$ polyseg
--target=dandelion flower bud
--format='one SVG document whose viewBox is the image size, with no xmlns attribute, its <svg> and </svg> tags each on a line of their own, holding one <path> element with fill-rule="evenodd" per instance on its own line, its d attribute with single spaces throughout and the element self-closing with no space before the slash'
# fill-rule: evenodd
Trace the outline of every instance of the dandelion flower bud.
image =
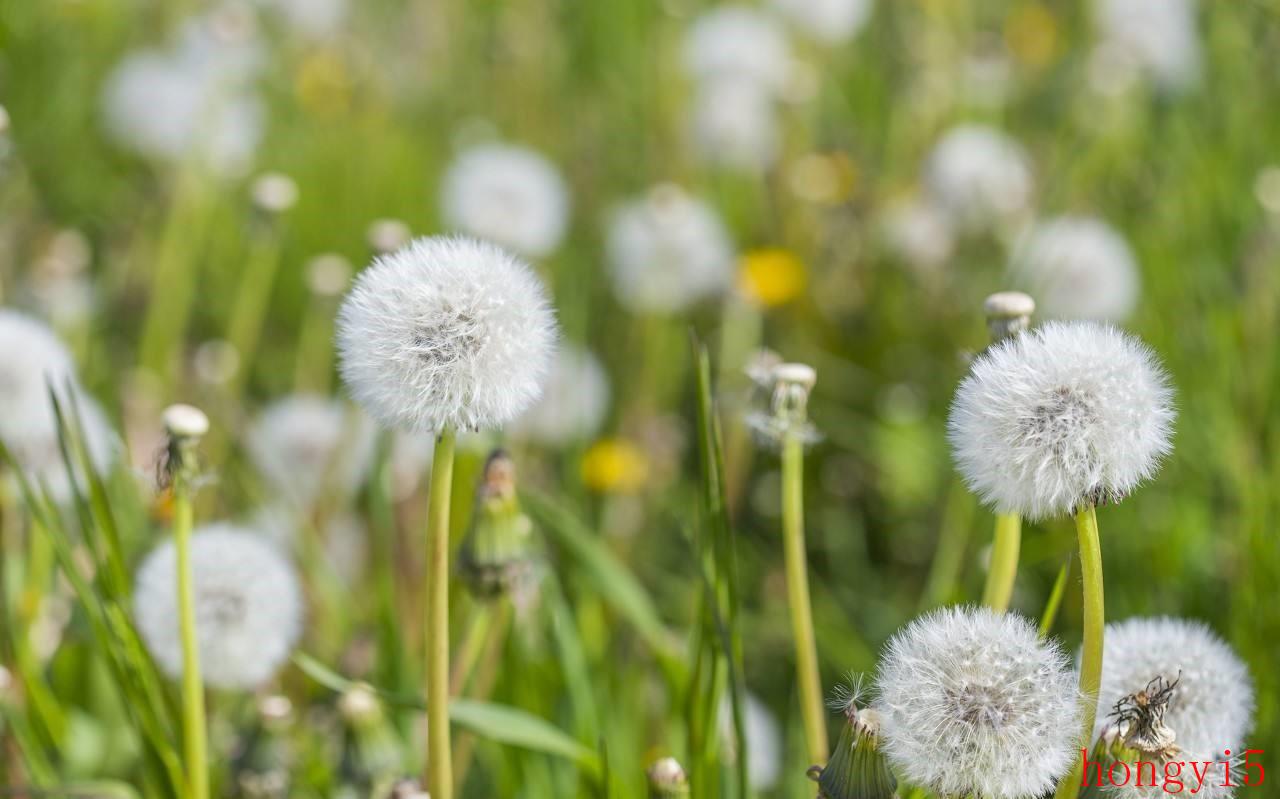
<svg viewBox="0 0 1280 799">
<path fill-rule="evenodd" d="M 1030 318 L 1035 310 L 1035 301 L 1029 296 L 1019 292 L 998 292 L 987 297 L 983 306 L 987 321 L 989 333 L 993 343 L 1024 331 L 1030 326 Z"/>
<path fill-rule="evenodd" d="M 336 329 L 341 372 L 351 394 L 375 419 L 388 428 L 438 431 L 445 428 L 472 429 L 500 427 L 530 406 L 538 397 L 555 348 L 556 322 L 541 283 L 527 266 L 494 245 L 459 237 L 420 238 L 393 254 L 379 257 L 358 276 L 339 311 Z"/>
<path fill-rule="evenodd" d="M 745 5 L 724 5 L 705 12 L 693 24 L 686 35 L 684 45 L 684 64 L 689 76 L 700 82 L 722 79 L 747 80 L 768 91 L 781 95 L 792 77 L 793 61 L 785 31 L 774 19 L 758 10 Z"/>
<path fill-rule="evenodd" d="M 204 678 L 208 685 L 219 688 L 253 689 L 268 680 L 288 657 L 301 632 L 303 609 L 302 595 L 293 566 L 256 533 L 221 522 L 197 529 L 191 538 L 197 645 Z M 159 666 L 172 677 L 180 677 L 183 665 L 179 623 L 175 545 L 170 538 L 150 553 L 139 568 L 135 582 L 134 615 L 140 634 Z"/>
<path fill-rule="evenodd" d="M 907 781 L 947 796 L 975 795 L 995 799 L 1030 799 L 1046 793 L 1072 766 L 1077 754 L 1079 697 L 1067 658 L 1056 644 L 1040 641 L 1035 627 L 1025 618 L 984 608 L 948 608 L 919 617 L 889 641 L 876 678 L 877 708 L 882 715 L 881 746 L 894 767 Z"/>
<path fill-rule="evenodd" d="M 441 186 L 442 216 L 448 226 L 468 235 L 494 243 L 529 258 L 540 258 L 551 254 L 563 239 L 569 220 L 569 191 L 557 168 L 542 155 L 528 148 L 505 145 L 488 144 L 471 148 L 457 157 L 444 176 Z"/>
<path fill-rule="evenodd" d="M 999 512 L 1018 513 L 1032 520 L 1069 513 L 1083 502 L 1117 501 L 1156 473 L 1161 460 L 1171 450 L 1170 435 L 1175 414 L 1168 379 L 1153 353 L 1138 340 L 1110 326 L 1089 322 L 1052 322 L 990 348 L 974 362 L 971 372 L 960 385 L 951 408 L 948 430 L 954 460 L 970 488 Z"/>
<path fill-rule="evenodd" d="M 932 199 L 955 220 L 962 229 L 972 232 L 1007 224 L 1029 208 L 1032 199 L 1033 181 L 1029 160 L 1019 144 L 998 130 L 976 125 L 960 125 L 946 133 L 929 156 L 926 171 L 926 183 Z"/>
<path fill-rule="evenodd" d="M 509 427 L 511 433 L 545 445 L 562 445 L 589 439 L 599 431 L 608 412 L 610 397 L 609 379 L 600 361 L 590 352 L 579 346 L 565 343 L 560 347 L 551 366 L 543 395 L 529 410 L 514 420 Z"/>
<path fill-rule="evenodd" d="M 840 713 L 844 718 L 840 736 L 826 766 L 813 765 L 808 773 L 819 785 L 819 799 L 896 799 L 897 782 L 881 749 L 879 739 L 882 721 L 880 712 L 870 707 L 859 707 L 861 696 L 861 680 L 854 675 L 848 684 L 839 686 L 828 705 Z"/>
<path fill-rule="evenodd" d="M 290 177 L 281 173 L 271 172 L 262 175 L 255 179 L 251 187 L 251 196 L 255 206 L 267 214 L 278 214 L 288 210 L 294 206 L 298 198 L 298 188 L 296 182 Z"/>
<path fill-rule="evenodd" d="M 1051 318 L 1121 321 L 1130 316 L 1138 299 L 1140 282 L 1137 262 L 1125 239 L 1115 230 L 1100 220 L 1088 217 L 1065 216 L 1038 224 L 1019 240 L 1011 259 L 1010 273 L 1014 283 L 1025 287 L 1041 300 L 1041 312 Z"/>
<path fill-rule="evenodd" d="M 1201 622 L 1168 617 L 1134 618 L 1107 625 L 1104 640 L 1103 672 L 1099 698 L 1099 717 L 1095 725 L 1095 736 L 1100 735 L 1111 719 L 1107 714 L 1121 699 L 1144 690 L 1157 677 L 1174 684 L 1172 697 L 1162 721 L 1175 735 L 1176 746 L 1198 759 L 1214 759 L 1228 749 L 1238 754 L 1253 725 L 1254 691 L 1248 668 L 1226 643 Z"/>
<path fill-rule="evenodd" d="M 674 757 L 664 757 L 654 762 L 646 771 L 652 799 L 676 799 L 690 796 L 690 789 L 684 769 Z"/>
<path fill-rule="evenodd" d="M 613 216 L 608 231 L 607 252 L 616 299 L 625 307 L 641 312 L 676 313 L 701 300 L 722 293 L 731 286 L 735 261 L 734 248 L 722 221 L 712 208 L 673 185 L 663 184 L 652 189 L 645 198 L 623 205 Z"/>
<path fill-rule="evenodd" d="M 534 576 L 536 545 L 532 520 L 521 510 L 516 491 L 516 475 L 514 462 L 506 452 L 498 450 L 490 454 L 479 483 L 472 524 L 459 552 L 459 569 L 476 595 L 485 599 L 527 587 Z"/>
</svg>

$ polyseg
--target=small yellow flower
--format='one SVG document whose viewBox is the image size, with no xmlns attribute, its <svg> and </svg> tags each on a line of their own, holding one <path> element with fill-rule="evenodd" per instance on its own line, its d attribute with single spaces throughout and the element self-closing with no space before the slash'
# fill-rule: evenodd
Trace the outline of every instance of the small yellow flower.
<svg viewBox="0 0 1280 799">
<path fill-rule="evenodd" d="M 741 258 L 738 276 L 739 289 L 747 297 L 762 306 L 769 308 L 785 304 L 800 296 L 807 284 L 807 273 L 804 263 L 790 251 L 778 247 L 749 251 Z"/>
<path fill-rule="evenodd" d="M 1040 68 L 1049 65 L 1056 57 L 1058 46 L 1058 26 L 1054 15 L 1041 3 L 1029 3 L 1018 8 L 1006 20 L 1004 35 L 1007 46 L 1019 62 L 1033 68 Z"/>
<path fill-rule="evenodd" d="M 649 465 L 645 454 L 632 443 L 620 438 L 605 438 L 594 443 L 584 454 L 581 465 L 582 480 L 590 489 L 603 493 L 615 492 L 624 493 L 636 491 L 644 484 L 649 472 Z"/>
</svg>

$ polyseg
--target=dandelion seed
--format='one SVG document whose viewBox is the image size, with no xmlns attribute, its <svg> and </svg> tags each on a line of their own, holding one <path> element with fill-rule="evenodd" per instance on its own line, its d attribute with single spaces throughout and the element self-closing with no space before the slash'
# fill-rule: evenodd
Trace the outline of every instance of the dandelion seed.
<svg viewBox="0 0 1280 799">
<path fill-rule="evenodd" d="M 529 258 L 542 258 L 552 253 L 561 243 L 568 225 L 570 204 L 568 187 L 556 167 L 542 155 L 528 148 L 505 145 L 488 144 L 470 148 L 457 157 L 446 173 L 441 184 L 442 214 L 447 225 L 465 234 L 489 241 Z"/>
<path fill-rule="evenodd" d="M 955 462 L 971 489 L 1000 513 L 1017 513 L 1033 520 L 1070 512 L 1084 502 L 1117 501 L 1153 475 L 1169 450 L 1174 414 L 1168 378 L 1152 352 L 1140 342 L 1115 328 L 1093 322 L 1050 323 L 994 346 L 976 360 L 968 377 L 960 384 L 947 426 Z"/>
<path fill-rule="evenodd" d="M 191 539 L 197 645 L 205 682 L 212 687 L 250 689 L 265 683 L 288 657 L 301 632 L 303 610 L 301 592 L 293 566 L 256 533 L 228 524 L 211 524 L 196 530 Z M 175 678 L 181 675 L 183 663 L 179 631 L 175 545 L 170 539 L 151 552 L 138 570 L 135 583 L 134 616 L 145 644 L 163 670 Z"/>
<path fill-rule="evenodd" d="M 965 124 L 951 129 L 942 138 L 929 156 L 926 168 L 926 183 L 932 200 L 954 220 L 961 229 L 972 232 L 1008 225 L 1029 208 L 1032 200 L 1033 180 L 1028 158 L 1021 146 L 1002 132 L 984 126 Z"/>
<path fill-rule="evenodd" d="M 684 65 L 690 76 L 700 82 L 725 79 L 748 81 L 765 90 L 779 95 L 785 90 L 791 78 L 794 66 L 785 32 L 772 17 L 746 5 L 723 5 L 706 12 L 695 21 L 687 33 L 684 44 Z"/>
<path fill-rule="evenodd" d="M 1122 321 L 1130 315 L 1138 299 L 1140 282 L 1137 262 L 1125 239 L 1115 230 L 1100 220 L 1088 217 L 1064 216 L 1037 224 L 1015 246 L 1010 265 L 1011 279 L 1038 298 L 1041 312 L 1050 318 Z"/>
<path fill-rule="evenodd" d="M 607 251 L 615 297 L 621 305 L 637 312 L 676 313 L 703 299 L 723 293 L 731 286 L 735 258 L 733 245 L 721 220 L 711 208 L 674 185 L 664 184 L 653 188 L 646 198 L 627 203 L 614 214 L 608 230 Z"/>
<path fill-rule="evenodd" d="M 865 27 L 874 9 L 874 0 L 773 0 L 772 5 L 806 36 L 827 45 L 835 45 L 849 41 Z"/>
<path fill-rule="evenodd" d="M 903 778 L 943 795 L 974 795 L 998 799 L 1030 799 L 1048 791 L 1075 763 L 1080 707 L 1074 677 L 1059 646 L 1039 640 L 1035 627 L 1023 617 L 982 608 L 948 608 L 919 617 L 889 640 L 875 683 L 877 709 L 882 715 L 881 748 Z"/>
<path fill-rule="evenodd" d="M 381 424 L 392 429 L 431 431 L 501 427 L 537 400 L 553 355 L 557 333 L 554 317 L 541 283 L 527 266 L 493 245 L 462 238 L 438 237 L 419 239 L 391 255 L 378 257 L 357 279 L 338 312 L 337 335 L 343 377 L 352 396 Z"/>
<path fill-rule="evenodd" d="M 532 407 L 509 425 L 509 433 L 546 445 L 563 445 L 588 439 L 598 433 L 608 411 L 610 396 L 609 379 L 601 363 L 592 353 L 577 345 L 565 344 L 560 347 L 551 366 L 543 395 Z"/>
</svg>

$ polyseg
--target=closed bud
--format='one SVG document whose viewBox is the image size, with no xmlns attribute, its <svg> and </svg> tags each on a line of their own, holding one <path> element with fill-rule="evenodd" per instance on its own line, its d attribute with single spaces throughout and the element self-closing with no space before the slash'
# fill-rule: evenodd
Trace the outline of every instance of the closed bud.
<svg viewBox="0 0 1280 799">
<path fill-rule="evenodd" d="M 472 591 L 479 597 L 494 597 L 511 591 L 531 576 L 536 553 L 532 522 L 520 507 L 516 490 L 516 474 L 514 462 L 504 450 L 496 450 L 489 456 L 477 489 L 477 498 L 472 524 L 460 551 L 459 568 Z"/>
<path fill-rule="evenodd" d="M 664 757 L 651 764 L 646 773 L 649 785 L 649 791 L 650 799 L 675 799 L 690 796 L 690 789 L 687 777 L 683 768 L 674 757 Z"/>
</svg>

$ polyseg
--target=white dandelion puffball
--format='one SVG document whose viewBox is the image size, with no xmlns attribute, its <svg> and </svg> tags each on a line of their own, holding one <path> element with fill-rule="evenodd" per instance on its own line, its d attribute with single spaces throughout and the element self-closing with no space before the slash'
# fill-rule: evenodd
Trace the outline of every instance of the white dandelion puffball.
<svg viewBox="0 0 1280 799">
<path fill-rule="evenodd" d="M 286 659 L 300 636 L 304 607 L 299 583 L 292 564 L 259 534 L 230 524 L 218 523 L 197 528 L 191 539 L 191 552 L 197 645 L 204 682 L 212 687 L 252 689 L 269 680 Z M 171 537 L 146 556 L 136 575 L 133 613 L 141 636 L 160 667 L 172 677 L 179 678 L 183 669 L 177 596 L 176 548 Z"/>
<path fill-rule="evenodd" d="M 52 330 L 44 323 L 23 313 L 7 309 L 0 309 L 0 438 L 11 445 L 34 434 L 42 435 L 57 428 L 49 395 L 50 386 L 60 390 L 70 383 L 74 384 L 75 366 L 70 352 Z"/>
<path fill-rule="evenodd" d="M 693 139 L 700 157 L 712 164 L 746 172 L 758 172 L 772 165 L 776 159 L 779 146 L 779 136 L 776 104 L 772 95 L 753 82 L 740 79 L 717 79 L 703 83 L 694 95 L 691 116 Z"/>
<path fill-rule="evenodd" d="M 1169 682 L 1178 681 L 1163 723 L 1175 733 L 1175 743 L 1191 756 L 1201 760 L 1223 757 L 1225 749 L 1242 756 L 1244 740 L 1253 727 L 1254 695 L 1250 672 L 1234 651 L 1203 623 L 1170 617 L 1135 618 L 1108 624 L 1104 636 L 1103 672 L 1094 735 L 1098 735 L 1108 722 L 1107 714 L 1122 697 L 1142 691 L 1157 676 Z"/>
<path fill-rule="evenodd" d="M 785 30 L 770 16 L 752 7 L 740 5 L 724 5 L 709 10 L 696 19 L 686 34 L 684 45 L 684 65 L 689 76 L 698 82 L 723 79 L 750 81 L 766 91 L 781 95 L 793 76 L 794 64 Z"/>
<path fill-rule="evenodd" d="M 919 617 L 892 637 L 880 662 L 875 683 L 877 709 L 882 713 L 881 748 L 900 775 L 910 782 L 947 796 L 977 795 L 991 799 L 1020 799 L 1040 796 L 1072 767 L 1078 751 L 1079 692 L 1067 657 L 1055 643 L 1040 640 L 1035 626 L 1023 617 L 982 608 L 945 608 Z"/>
<path fill-rule="evenodd" d="M 937 272 L 951 256 L 954 250 L 955 236 L 948 216 L 926 201 L 918 199 L 897 203 L 888 210 L 881 222 L 881 233 L 884 244 L 891 254 L 921 275 L 931 276 Z"/>
<path fill-rule="evenodd" d="M 342 512 L 328 516 L 322 520 L 322 529 L 318 531 L 328 568 L 348 587 L 356 584 L 368 561 L 368 533 L 363 523 L 355 513 Z M 304 536 L 312 534 L 306 514 L 286 503 L 275 503 L 263 507 L 253 515 L 250 525 L 253 531 L 261 533 L 283 552 L 298 552 Z"/>
<path fill-rule="evenodd" d="M 969 488 L 1000 512 L 1016 512 L 1032 520 L 1069 513 L 1082 502 L 1117 501 L 1154 473 L 1169 450 L 1174 414 L 1169 379 L 1153 353 L 1143 343 L 1111 326 L 1092 322 L 1053 322 L 1003 341 L 978 358 L 956 392 L 947 426 L 954 459 Z"/>
<path fill-rule="evenodd" d="M 1201 71 L 1202 55 L 1194 0 L 1095 0 L 1094 21 L 1100 41 L 1099 46 L 1116 59 L 1147 75 L 1163 91 L 1178 91 L 1196 84 Z"/>
<path fill-rule="evenodd" d="M 1029 159 L 1021 146 L 1002 132 L 983 126 L 966 124 L 952 128 L 939 141 L 928 158 L 926 168 L 926 184 L 933 201 L 967 231 L 973 232 L 1010 222 L 1030 207 L 1034 185 Z"/>
<path fill-rule="evenodd" d="M 557 168 L 541 154 L 527 148 L 505 145 L 487 144 L 468 149 L 456 158 L 445 174 L 441 186 L 441 210 L 446 225 L 463 233 L 492 242 L 529 258 L 541 258 L 553 252 L 563 239 L 569 222 L 570 202 L 567 185 Z"/>
<path fill-rule="evenodd" d="M 15 459 L 22 467 L 35 488 L 43 488 L 56 504 L 65 505 L 73 501 L 77 488 L 83 495 L 87 494 L 87 484 L 83 470 L 76 460 L 74 470 L 68 470 L 62 452 L 55 416 L 50 408 L 46 421 L 48 425 L 28 428 L 20 435 L 6 441 Z M 122 449 L 121 441 L 98 403 L 77 390 L 73 408 L 65 392 L 60 392 L 60 400 L 71 424 L 79 423 L 78 432 L 94 474 L 105 475 L 118 460 Z"/>
<path fill-rule="evenodd" d="M 358 488 L 368 472 L 374 450 L 374 429 L 367 416 L 342 402 L 318 395 L 297 394 L 275 401 L 262 410 L 247 430 L 243 444 L 251 459 L 271 489 L 300 509 L 311 509 L 320 498 L 335 491 L 346 497 Z"/>
<path fill-rule="evenodd" d="M 790 21 L 794 26 L 812 39 L 828 45 L 840 44 L 849 41 L 861 31 L 869 19 L 874 8 L 873 0 L 773 0 L 772 5 Z"/>
<path fill-rule="evenodd" d="M 458 237 L 420 238 L 392 254 L 380 256 L 356 278 L 337 315 L 337 338 L 341 373 L 351 395 L 382 425 L 396 429 L 430 431 L 491 428 L 505 424 L 536 401 L 553 357 L 557 335 L 555 318 L 542 284 L 528 266 L 492 244 Z"/>
<path fill-rule="evenodd" d="M 576 345 L 564 344 L 559 349 L 549 371 L 543 396 L 527 411 L 510 424 L 510 433 L 547 445 L 566 444 L 591 438 L 600 430 L 609 408 L 610 390 L 608 377 L 599 360 L 590 352 Z"/>
<path fill-rule="evenodd" d="M 724 293 L 732 284 L 735 262 L 734 246 L 722 221 L 711 207 L 671 184 L 663 184 L 651 189 L 645 198 L 630 202 L 617 210 L 610 221 L 606 246 L 615 296 L 623 306 L 638 312 L 672 313 L 681 311 L 705 298 Z"/>
<path fill-rule="evenodd" d="M 325 39 L 340 33 L 348 15 L 348 0 L 257 0 L 258 4 L 274 12 L 289 30 L 304 38 L 313 39 Z"/>
<path fill-rule="evenodd" d="M 772 790 L 777 783 L 781 773 L 783 750 L 782 735 L 777 721 L 767 706 L 756 696 L 747 691 L 744 697 L 744 731 L 749 783 L 754 790 L 764 792 Z M 722 698 L 719 710 L 719 722 L 723 739 L 731 742 L 733 733 L 733 717 L 731 699 L 726 693 Z"/>
<path fill-rule="evenodd" d="M 1130 315 L 1138 300 L 1140 284 L 1138 264 L 1127 242 L 1117 231 L 1099 219 L 1077 216 L 1063 216 L 1036 225 L 1019 240 L 1011 257 L 1010 272 L 1015 284 L 1025 289 L 1036 298 L 1039 311 L 1047 318 L 1122 321 Z"/>
</svg>

